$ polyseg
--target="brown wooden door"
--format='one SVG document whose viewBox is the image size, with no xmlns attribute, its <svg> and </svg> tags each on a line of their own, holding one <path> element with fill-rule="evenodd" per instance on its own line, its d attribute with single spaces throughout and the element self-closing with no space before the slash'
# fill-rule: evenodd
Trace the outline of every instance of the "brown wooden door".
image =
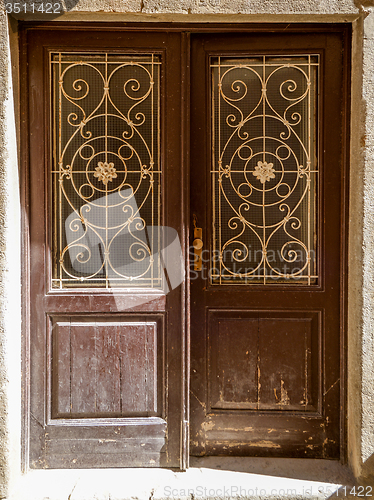
<svg viewBox="0 0 374 500">
<path fill-rule="evenodd" d="M 100 29 L 94 26 L 42 28 L 27 24 L 22 33 L 23 103 L 22 107 L 26 225 L 25 232 L 25 284 L 30 283 L 27 314 L 26 367 L 30 466 L 34 468 L 131 467 L 186 467 L 185 365 L 183 255 L 180 248 L 183 214 L 181 205 L 183 180 L 179 170 L 181 163 L 181 35 L 170 33 L 130 32 L 120 28 Z"/>
<path fill-rule="evenodd" d="M 283 34 L 279 32 L 193 36 L 191 64 L 191 238 L 203 241 L 202 270 L 191 270 L 191 454 L 196 455 L 239 455 L 340 458 L 344 443 L 344 267 L 346 193 L 344 179 L 347 101 L 345 64 L 349 49 L 345 29 L 321 29 L 315 32 L 304 27 L 302 32 Z"/>
<path fill-rule="evenodd" d="M 23 178 L 25 215 L 25 379 L 26 435 L 31 467 L 187 466 L 188 417 L 186 399 L 189 372 L 185 315 L 189 302 L 183 276 L 186 217 L 191 211 L 191 239 L 203 239 L 202 271 L 191 270 L 191 451 L 192 455 L 259 455 L 336 458 L 344 453 L 344 272 L 346 192 L 344 177 L 346 145 L 348 31 L 343 27 L 271 27 L 267 32 L 258 26 L 209 26 L 205 35 L 201 26 L 191 26 L 190 37 L 180 25 L 171 34 L 162 27 L 102 27 L 25 25 L 21 33 L 22 63 Z M 191 207 L 185 204 L 189 134 L 191 138 Z M 192 83 L 190 110 L 188 81 Z"/>
</svg>

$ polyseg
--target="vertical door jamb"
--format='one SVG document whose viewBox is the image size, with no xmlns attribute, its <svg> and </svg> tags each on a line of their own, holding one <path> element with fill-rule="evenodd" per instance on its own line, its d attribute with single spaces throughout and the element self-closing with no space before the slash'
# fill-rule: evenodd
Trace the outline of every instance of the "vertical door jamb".
<svg viewBox="0 0 374 500">
<path fill-rule="evenodd" d="M 190 406 L 189 402 L 190 386 L 190 299 L 189 250 L 190 246 L 189 239 L 190 227 L 189 229 L 190 211 L 190 166 L 189 162 L 190 140 L 190 130 L 189 126 L 190 118 L 190 32 L 181 32 L 181 154 L 182 198 L 181 202 L 182 208 L 182 228 L 181 241 L 182 249 L 184 249 L 186 270 L 185 277 L 185 286 L 183 291 L 182 320 L 183 351 L 182 382 L 182 405 L 184 409 L 184 416 L 181 423 L 182 427 L 181 452 L 181 469 L 186 470 L 189 466 L 189 442 L 190 438 L 189 429 L 189 420 Z"/>
</svg>

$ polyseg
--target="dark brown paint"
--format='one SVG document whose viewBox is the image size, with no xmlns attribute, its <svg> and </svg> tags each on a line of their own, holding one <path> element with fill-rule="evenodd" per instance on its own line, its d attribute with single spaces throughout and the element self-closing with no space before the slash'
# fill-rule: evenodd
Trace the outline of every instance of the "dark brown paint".
<svg viewBox="0 0 374 500">
<path fill-rule="evenodd" d="M 188 465 L 188 412 L 189 368 L 191 355 L 191 450 L 193 454 L 223 454 L 345 458 L 345 339 L 347 183 L 350 32 L 349 25 L 251 24 L 151 24 L 65 23 L 21 23 L 21 121 L 22 133 L 21 188 L 23 212 L 23 343 L 24 405 L 23 466 L 72 468 L 87 467 L 157 466 L 184 468 Z M 320 112 L 320 164 L 323 170 L 321 185 L 323 196 L 319 209 L 324 215 L 320 224 L 323 281 L 312 289 L 263 286 L 257 289 L 230 288 L 230 293 L 217 291 L 198 280 L 179 287 L 166 296 L 155 293 L 129 294 L 114 298 L 106 292 L 50 291 L 48 169 L 51 161 L 49 147 L 49 95 L 48 54 L 50 50 L 90 51 L 95 50 L 155 50 L 163 56 L 162 92 L 163 222 L 178 230 L 183 249 L 188 249 L 192 235 L 190 213 L 196 213 L 202 226 L 205 249 L 210 245 L 209 223 L 210 217 L 208 181 L 203 169 L 210 170 L 207 53 L 297 53 L 308 51 L 321 54 L 323 88 Z M 90 374 L 90 365 L 85 366 L 87 402 L 79 402 L 79 384 L 74 388 L 71 346 L 80 345 L 78 328 L 72 335 L 71 326 L 77 318 L 86 318 L 95 330 L 98 321 L 101 338 L 120 339 L 121 325 L 134 321 L 157 322 L 157 343 L 141 343 L 150 347 L 150 360 L 157 353 L 157 370 L 148 365 L 132 371 L 135 375 L 157 373 L 157 416 L 149 416 L 149 421 L 129 419 L 117 413 L 123 401 L 121 394 L 121 356 L 114 348 L 103 345 L 98 363 L 103 363 L 103 376 L 98 387 Z M 298 325 L 288 335 L 297 342 L 291 360 L 296 369 L 295 392 L 288 398 L 297 405 L 290 410 L 273 410 L 271 372 L 284 369 L 272 363 L 279 340 L 272 334 L 276 321 Z M 238 385 L 222 386 L 217 376 L 227 365 L 233 370 L 234 378 L 249 386 L 249 401 Z M 237 332 L 239 346 L 252 345 L 247 354 L 241 352 L 235 367 L 236 347 L 229 343 L 230 330 Z M 297 398 L 306 384 L 310 393 L 309 407 L 298 408 Z M 99 400 L 93 415 L 84 407 L 93 393 Z M 258 406 L 259 393 L 272 406 L 266 412 Z M 143 397 L 141 411 L 150 411 L 152 396 Z M 107 362 L 112 366 L 115 383 L 109 383 Z M 256 363 L 256 370 L 246 367 L 247 355 Z M 262 345 L 259 339 L 260 329 L 270 340 Z M 104 324 L 108 320 L 118 323 L 109 332 Z M 255 409 L 243 408 L 243 403 L 258 405 Z M 128 394 L 136 409 L 137 396 Z M 224 395 L 222 409 L 219 394 L 223 389 Z M 76 406 L 77 414 L 71 411 L 73 398 Z M 304 374 L 300 367 L 305 364 L 309 367 Z M 191 351 L 188 332 L 191 323 Z M 106 385 L 112 389 L 103 397 Z M 331 164 L 338 167 L 327 172 Z"/>
<path fill-rule="evenodd" d="M 112 294 L 104 290 L 54 290 L 50 289 L 51 265 L 50 247 L 52 220 L 49 171 L 52 161 L 50 147 L 50 107 L 49 56 L 50 51 L 83 51 L 156 52 L 162 57 L 161 92 L 161 146 L 163 178 L 162 197 L 163 224 L 177 230 L 181 238 L 184 227 L 181 202 L 184 183 L 179 172 L 183 161 L 181 146 L 181 122 L 180 118 L 169 128 L 174 119 L 181 116 L 181 37 L 178 33 L 114 32 L 95 32 L 84 30 L 40 30 L 35 26 L 21 31 L 21 45 L 27 49 L 22 60 L 23 106 L 28 107 L 29 125 L 23 136 L 23 147 L 29 152 L 24 158 L 23 171 L 30 176 L 28 198 L 31 204 L 24 221 L 30 232 L 30 286 L 26 295 L 30 308 L 27 320 L 25 363 L 29 392 L 29 462 L 31 467 L 107 467 L 154 466 L 183 467 L 181 448 L 183 429 L 181 423 L 186 420 L 185 388 L 184 383 L 185 343 L 184 284 L 165 295 L 159 292 L 142 290 Z"/>
<path fill-rule="evenodd" d="M 274 33 L 197 34 L 192 40 L 191 75 L 191 213 L 195 213 L 203 230 L 204 249 L 212 249 L 210 176 L 211 154 L 211 126 L 209 56 L 319 54 L 321 63 L 319 107 L 318 114 L 319 138 L 320 199 L 318 205 L 318 253 L 320 257 L 319 277 L 318 285 L 302 286 L 294 284 L 254 285 L 212 285 L 200 275 L 191 282 L 191 454 L 196 455 L 234 455 L 333 458 L 344 458 L 344 415 L 342 411 L 344 398 L 344 317 L 342 313 L 344 305 L 343 280 L 346 214 L 344 153 L 347 146 L 346 114 L 347 110 L 347 71 L 345 67 L 349 53 L 348 30 L 344 27 L 333 31 L 326 29 L 326 33 Z"/>
</svg>

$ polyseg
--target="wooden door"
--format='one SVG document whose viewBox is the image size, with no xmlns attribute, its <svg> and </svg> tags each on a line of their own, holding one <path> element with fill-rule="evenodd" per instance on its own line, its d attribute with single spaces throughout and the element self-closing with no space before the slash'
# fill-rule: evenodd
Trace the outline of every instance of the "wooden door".
<svg viewBox="0 0 374 500">
<path fill-rule="evenodd" d="M 181 35 L 170 33 L 133 32 L 118 28 L 41 26 L 24 25 L 21 35 L 22 65 L 23 185 L 25 189 L 25 263 L 26 302 L 30 305 L 26 310 L 26 403 L 30 466 L 34 468 L 135 467 L 185 467 L 186 451 L 184 300 L 183 253 L 180 246 L 183 216 L 181 203 L 184 183 L 181 173 Z"/>
<path fill-rule="evenodd" d="M 347 62 L 349 47 L 346 28 L 321 28 L 317 31 L 304 27 L 302 31 L 281 34 L 276 28 L 264 33 L 194 35 L 192 41 L 191 74 L 191 238 L 195 239 L 198 256 L 202 257 L 201 270 L 191 270 L 191 454 L 196 455 L 234 455 L 338 458 L 344 455 L 344 268 L 346 195 L 345 172 L 347 130 Z"/>
</svg>

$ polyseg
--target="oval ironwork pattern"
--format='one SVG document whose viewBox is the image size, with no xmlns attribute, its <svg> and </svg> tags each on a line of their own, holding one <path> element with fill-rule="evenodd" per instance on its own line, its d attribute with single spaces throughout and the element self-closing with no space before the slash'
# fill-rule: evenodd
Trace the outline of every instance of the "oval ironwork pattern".
<svg viewBox="0 0 374 500">
<path fill-rule="evenodd" d="M 212 284 L 267 284 L 282 283 L 311 285 L 318 283 L 317 246 L 317 138 L 318 56 L 301 56 L 211 57 L 212 99 L 212 177 L 213 249 L 210 275 Z"/>
<path fill-rule="evenodd" d="M 156 54 L 134 54 L 94 53 L 88 54 L 56 53 L 51 55 L 53 135 L 52 204 L 53 209 L 52 246 L 53 263 L 52 270 L 52 288 L 79 287 L 145 287 L 162 288 L 160 257 L 160 205 L 161 201 L 160 180 L 160 56 Z"/>
</svg>

